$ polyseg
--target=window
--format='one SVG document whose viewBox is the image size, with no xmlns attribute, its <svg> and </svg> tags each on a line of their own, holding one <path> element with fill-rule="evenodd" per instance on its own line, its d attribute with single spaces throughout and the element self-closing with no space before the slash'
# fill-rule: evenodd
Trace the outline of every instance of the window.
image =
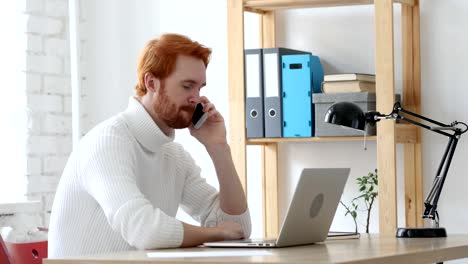
<svg viewBox="0 0 468 264">
<path fill-rule="evenodd" d="M 17 201 L 24 197 L 26 185 L 26 136 L 27 128 L 26 105 L 26 77 L 25 73 L 26 67 L 26 24 L 25 5 L 24 1 L 5 1 L 0 4 L 0 85 L 0 198 L 0 202 L 9 201 Z"/>
</svg>

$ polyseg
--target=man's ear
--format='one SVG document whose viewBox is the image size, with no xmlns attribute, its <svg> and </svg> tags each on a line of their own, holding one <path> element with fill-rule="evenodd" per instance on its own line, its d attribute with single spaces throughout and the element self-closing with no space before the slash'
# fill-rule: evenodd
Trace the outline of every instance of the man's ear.
<svg viewBox="0 0 468 264">
<path fill-rule="evenodd" d="M 160 85 L 160 80 L 152 75 L 154 74 L 147 72 L 149 73 L 145 73 L 144 79 L 146 88 L 148 91 L 155 92 L 159 89 Z"/>
</svg>

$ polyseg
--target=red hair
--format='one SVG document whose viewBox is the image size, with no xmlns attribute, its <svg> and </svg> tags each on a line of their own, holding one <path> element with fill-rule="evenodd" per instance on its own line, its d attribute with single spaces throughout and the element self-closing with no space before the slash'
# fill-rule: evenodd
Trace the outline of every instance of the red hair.
<svg viewBox="0 0 468 264">
<path fill-rule="evenodd" d="M 135 88 L 135 92 L 137 96 L 142 96 L 146 94 L 147 90 L 145 84 L 144 77 L 146 73 L 152 73 L 157 78 L 163 80 L 171 74 L 174 70 L 177 57 L 180 54 L 190 56 L 201 59 L 207 68 L 212 50 L 192 40 L 185 36 L 177 34 L 164 34 L 157 38 L 149 41 L 141 52 L 137 65 L 137 75 L 138 81 Z"/>
</svg>

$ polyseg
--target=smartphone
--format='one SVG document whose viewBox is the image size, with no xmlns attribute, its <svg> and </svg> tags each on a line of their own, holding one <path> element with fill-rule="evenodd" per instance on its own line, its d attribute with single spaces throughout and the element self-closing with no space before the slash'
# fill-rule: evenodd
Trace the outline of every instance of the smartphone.
<svg viewBox="0 0 468 264">
<path fill-rule="evenodd" d="M 192 124 L 193 124 L 195 129 L 199 129 L 206 120 L 208 118 L 208 114 L 207 112 L 203 112 L 203 105 L 200 103 L 198 103 L 195 109 L 194 113 L 192 117 Z"/>
</svg>

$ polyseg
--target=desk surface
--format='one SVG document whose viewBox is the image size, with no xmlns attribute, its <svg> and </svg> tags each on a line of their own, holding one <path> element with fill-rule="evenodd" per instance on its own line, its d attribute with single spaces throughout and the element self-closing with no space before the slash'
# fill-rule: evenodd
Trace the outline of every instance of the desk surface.
<svg viewBox="0 0 468 264">
<path fill-rule="evenodd" d="M 453 259 L 468 258 L 468 235 L 452 235 L 446 238 L 396 238 L 392 236 L 362 235 L 360 239 L 337 240 L 311 245 L 274 249 L 261 249 L 261 251 L 272 255 L 240 256 L 225 256 L 174 258 L 147 258 L 147 252 L 167 252 L 183 254 L 190 252 L 218 253 L 235 252 L 243 253 L 247 250 L 252 250 L 252 253 L 259 252 L 259 249 L 228 249 L 194 248 L 121 252 L 69 259 L 50 259 L 44 260 L 43 264 L 52 264 L 56 263 L 73 264 L 84 263 L 88 264 L 123 263 L 199 263 L 282 263 L 344 263 L 348 264 L 367 263 L 379 264 L 386 263 L 433 263 Z"/>
</svg>

